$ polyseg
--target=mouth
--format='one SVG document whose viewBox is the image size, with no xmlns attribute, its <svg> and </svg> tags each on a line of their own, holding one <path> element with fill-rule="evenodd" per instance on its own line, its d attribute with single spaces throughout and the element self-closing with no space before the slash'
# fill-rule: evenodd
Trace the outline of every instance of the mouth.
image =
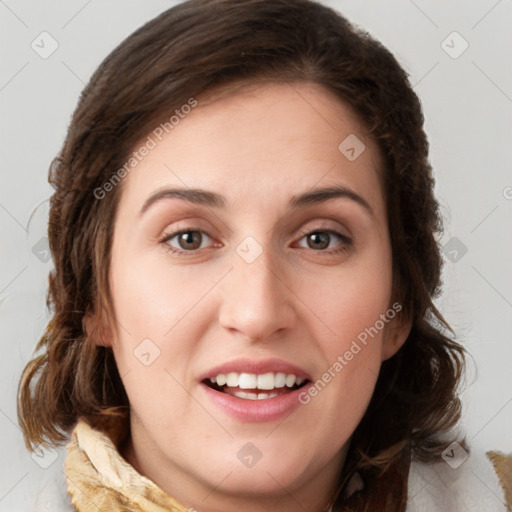
<svg viewBox="0 0 512 512">
<path fill-rule="evenodd" d="M 212 377 L 206 378 L 202 380 L 203 384 L 213 390 L 222 393 L 238 398 L 246 400 L 264 400 L 277 398 L 297 390 L 305 386 L 310 382 L 309 379 L 290 373 L 279 372 L 253 373 L 244 373 L 231 372 L 227 373 L 219 373 Z"/>
<path fill-rule="evenodd" d="M 299 367 L 280 359 L 255 360 L 239 359 L 216 367 L 201 376 L 199 382 L 207 400 L 225 414 L 238 421 L 255 423 L 260 422 L 269 422 L 283 419 L 301 405 L 299 398 L 303 388 L 312 384 L 312 377 Z"/>
</svg>

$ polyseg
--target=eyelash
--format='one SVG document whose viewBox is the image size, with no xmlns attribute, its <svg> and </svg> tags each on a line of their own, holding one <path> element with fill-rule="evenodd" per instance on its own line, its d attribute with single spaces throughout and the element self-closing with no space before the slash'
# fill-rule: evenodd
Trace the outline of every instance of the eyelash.
<svg viewBox="0 0 512 512">
<path fill-rule="evenodd" d="M 333 250 L 318 250 L 310 249 L 315 252 L 325 253 L 329 255 L 333 255 L 348 251 L 353 246 L 353 240 L 345 235 L 334 230 L 330 229 L 317 229 L 309 231 L 303 230 L 300 232 L 301 236 L 300 240 L 306 236 L 316 233 L 324 233 L 336 236 L 340 238 L 342 242 L 340 248 Z M 187 256 L 193 255 L 199 251 L 199 249 L 191 250 L 188 251 L 176 248 L 169 245 L 169 241 L 177 236 L 185 233 L 198 232 L 211 238 L 206 232 L 198 228 L 193 227 L 181 230 L 165 235 L 161 242 L 165 246 L 166 250 L 172 253 Z"/>
</svg>

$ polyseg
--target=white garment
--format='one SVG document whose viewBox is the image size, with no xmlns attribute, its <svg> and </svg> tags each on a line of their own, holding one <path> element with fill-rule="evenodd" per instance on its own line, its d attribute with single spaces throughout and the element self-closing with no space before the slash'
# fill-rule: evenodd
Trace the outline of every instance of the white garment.
<svg viewBox="0 0 512 512">
<path fill-rule="evenodd" d="M 35 508 L 35 512 L 76 512 L 75 508 L 71 503 L 71 497 L 67 490 L 67 483 L 63 464 L 60 470 L 53 476 L 54 477 L 45 481 L 36 498 Z"/>
<path fill-rule="evenodd" d="M 437 464 L 428 464 L 413 462 L 409 473 L 408 490 L 407 512 L 506 512 L 505 495 L 491 461 L 482 451 L 472 450 L 469 456 L 457 469 L 453 469 L 442 459 Z"/>
</svg>

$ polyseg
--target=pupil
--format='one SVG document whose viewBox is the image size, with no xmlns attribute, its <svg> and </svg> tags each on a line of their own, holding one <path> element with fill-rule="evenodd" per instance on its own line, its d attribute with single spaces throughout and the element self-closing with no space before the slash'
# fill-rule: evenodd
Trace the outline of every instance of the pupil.
<svg viewBox="0 0 512 512">
<path fill-rule="evenodd" d="M 318 240 L 320 243 L 323 236 L 324 241 L 323 245 L 321 242 L 320 246 L 312 247 L 315 248 L 324 248 L 328 247 L 329 243 L 329 236 L 327 233 L 315 232 L 310 235 L 309 240 L 313 242 L 313 246 Z"/>
<path fill-rule="evenodd" d="M 197 249 L 200 245 L 201 240 L 201 236 L 200 233 L 191 231 L 189 232 L 182 233 L 182 234 L 180 238 L 180 242 L 182 242 L 182 246 L 184 249 Z M 192 247 L 187 247 L 186 245 L 191 243 Z M 184 244 L 186 246 L 184 247 L 183 246 Z"/>
</svg>

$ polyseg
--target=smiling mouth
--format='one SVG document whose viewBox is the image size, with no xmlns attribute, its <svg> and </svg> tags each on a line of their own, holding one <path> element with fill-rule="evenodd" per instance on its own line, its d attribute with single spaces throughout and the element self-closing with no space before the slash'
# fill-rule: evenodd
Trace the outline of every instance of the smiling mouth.
<svg viewBox="0 0 512 512">
<path fill-rule="evenodd" d="M 301 388 L 308 384 L 309 380 L 297 376 L 293 374 L 277 373 L 270 372 L 262 374 L 240 373 L 231 372 L 226 374 L 219 374 L 215 377 L 207 378 L 202 381 L 203 384 L 216 391 L 247 400 L 261 400 L 275 398 L 291 392 Z"/>
</svg>

